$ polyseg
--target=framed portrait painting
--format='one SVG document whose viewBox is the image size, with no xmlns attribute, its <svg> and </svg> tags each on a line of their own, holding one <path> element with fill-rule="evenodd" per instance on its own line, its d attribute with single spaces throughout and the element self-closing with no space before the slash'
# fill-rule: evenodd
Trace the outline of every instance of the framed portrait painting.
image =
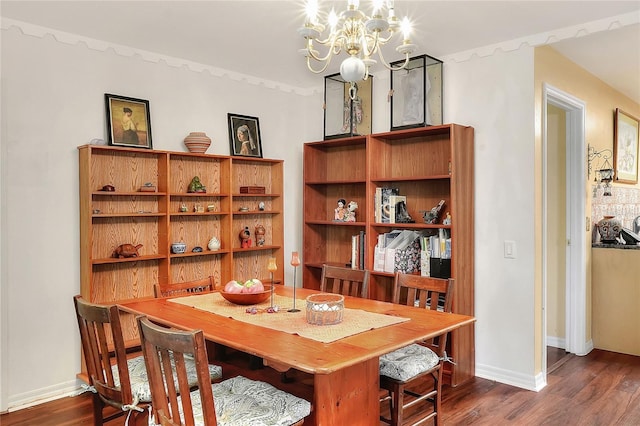
<svg viewBox="0 0 640 426">
<path fill-rule="evenodd" d="M 264 157 L 262 152 L 259 118 L 229 113 L 228 114 L 229 137 L 230 143 L 230 151 L 232 156 Z"/>
<path fill-rule="evenodd" d="M 614 130 L 614 162 L 616 173 L 616 182 L 635 184 L 638 182 L 638 165 L 639 145 L 640 123 L 638 119 L 623 111 L 617 108 L 615 113 Z"/>
<path fill-rule="evenodd" d="M 150 120 L 149 101 L 116 95 L 110 94 L 105 94 L 106 117 L 107 121 L 108 141 L 109 145 L 152 149 L 151 125 Z"/>
</svg>

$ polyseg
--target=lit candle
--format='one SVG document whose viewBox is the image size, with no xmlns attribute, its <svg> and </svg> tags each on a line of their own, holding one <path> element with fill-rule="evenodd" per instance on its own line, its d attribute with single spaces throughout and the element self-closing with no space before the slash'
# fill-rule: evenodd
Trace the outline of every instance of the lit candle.
<svg viewBox="0 0 640 426">
<path fill-rule="evenodd" d="M 408 18 L 404 17 L 402 24 L 403 37 L 405 41 L 408 41 L 409 39 L 410 34 L 411 30 L 411 25 Z"/>
<path fill-rule="evenodd" d="M 307 17 L 307 22 L 313 24 L 315 24 L 318 10 L 318 7 L 317 0 L 308 0 L 305 9 Z"/>
</svg>

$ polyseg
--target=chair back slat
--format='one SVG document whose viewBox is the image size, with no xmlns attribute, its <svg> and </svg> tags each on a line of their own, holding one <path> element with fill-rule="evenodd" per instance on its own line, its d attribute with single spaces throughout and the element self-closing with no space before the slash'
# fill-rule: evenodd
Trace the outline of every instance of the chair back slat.
<svg viewBox="0 0 640 426">
<path fill-rule="evenodd" d="M 141 316 L 137 320 L 151 389 L 152 403 L 156 417 L 156 423 L 173 426 L 190 426 L 194 424 L 194 415 L 187 376 L 184 354 L 190 354 L 194 357 L 204 421 L 204 426 L 217 426 L 215 410 L 204 337 L 201 330 L 189 331 L 181 331 L 158 326 L 145 317 Z M 182 409 L 184 423 L 179 415 Z M 175 368 L 170 368 L 172 359 Z M 178 388 L 174 385 L 177 377 Z M 180 393 L 182 398 L 177 399 Z"/>
<path fill-rule="evenodd" d="M 320 290 L 324 292 L 330 292 L 350 296 L 364 298 L 368 298 L 368 291 L 369 271 L 356 269 L 345 268 L 327 265 L 323 265 Z"/>
<path fill-rule="evenodd" d="M 91 385 L 95 387 L 98 393 L 108 399 L 107 403 L 119 408 L 122 404 L 129 404 L 133 402 L 129 372 L 126 359 L 126 351 L 118 308 L 114 305 L 108 306 L 89 303 L 80 296 L 74 296 L 74 302 L 81 339 L 82 347 L 88 374 Z M 119 378 L 119 384 L 117 387 L 112 370 L 112 364 L 115 357 Z"/>
<path fill-rule="evenodd" d="M 215 284 L 213 276 L 209 276 L 209 277 L 202 279 L 180 283 L 166 284 L 156 284 L 154 287 L 154 293 L 156 298 L 161 297 L 170 297 L 185 296 L 198 293 L 210 292 L 215 289 Z"/>
<path fill-rule="evenodd" d="M 396 273 L 394 281 L 393 302 L 395 303 L 451 313 L 452 309 L 454 278 L 445 279 L 419 276 L 419 275 Z M 443 335 L 427 341 L 424 343 L 440 356 L 444 353 L 447 338 L 447 334 Z"/>
</svg>

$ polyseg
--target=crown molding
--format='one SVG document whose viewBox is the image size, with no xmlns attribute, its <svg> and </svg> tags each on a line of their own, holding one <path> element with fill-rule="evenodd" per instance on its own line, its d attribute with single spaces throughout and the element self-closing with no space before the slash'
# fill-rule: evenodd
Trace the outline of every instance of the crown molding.
<svg viewBox="0 0 640 426">
<path fill-rule="evenodd" d="M 491 56 L 496 54 L 518 50 L 523 47 L 536 47 L 546 45 L 560 41 L 594 34 L 600 32 L 619 29 L 623 27 L 640 23 L 640 15 L 636 12 L 624 14 L 550 31 L 485 46 L 444 56 L 440 58 L 443 62 L 465 62 L 475 58 L 479 58 Z"/>
<path fill-rule="evenodd" d="M 241 82 L 256 86 L 262 86 L 266 88 L 304 96 L 309 96 L 317 93 L 318 88 L 304 88 L 296 87 L 279 82 L 260 78 L 255 76 L 239 73 L 229 70 L 199 63 L 180 58 L 173 57 L 131 47 L 82 36 L 3 17 L 0 23 L 2 30 L 16 29 L 24 35 L 41 38 L 51 37 L 56 41 L 63 44 L 74 46 L 84 45 L 88 49 L 105 53 L 110 51 L 120 56 L 130 58 L 136 57 L 144 61 L 176 68 L 184 68 L 195 73 L 208 73 L 212 76 L 220 78 L 226 78 L 234 81 Z"/>
</svg>

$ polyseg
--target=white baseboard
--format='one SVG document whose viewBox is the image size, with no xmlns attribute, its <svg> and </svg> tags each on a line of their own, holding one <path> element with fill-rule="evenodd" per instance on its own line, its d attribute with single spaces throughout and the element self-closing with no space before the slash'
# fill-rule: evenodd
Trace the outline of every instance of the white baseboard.
<svg viewBox="0 0 640 426">
<path fill-rule="evenodd" d="M 475 375 L 482 378 L 517 387 L 527 390 L 538 392 L 539 391 L 546 386 L 546 379 L 540 374 L 536 375 L 536 376 L 524 374 L 508 370 L 480 364 L 476 364 L 476 370 Z"/>
<path fill-rule="evenodd" d="M 546 346 L 549 346 L 557 348 L 564 349 L 566 348 L 565 338 L 561 337 L 547 336 L 546 339 Z"/>
<path fill-rule="evenodd" d="M 82 381 L 75 379 L 75 380 L 57 384 L 57 385 L 39 389 L 19 394 L 14 395 L 8 399 L 8 411 L 11 412 L 26 408 L 47 402 L 76 394 L 81 390 Z"/>
</svg>

